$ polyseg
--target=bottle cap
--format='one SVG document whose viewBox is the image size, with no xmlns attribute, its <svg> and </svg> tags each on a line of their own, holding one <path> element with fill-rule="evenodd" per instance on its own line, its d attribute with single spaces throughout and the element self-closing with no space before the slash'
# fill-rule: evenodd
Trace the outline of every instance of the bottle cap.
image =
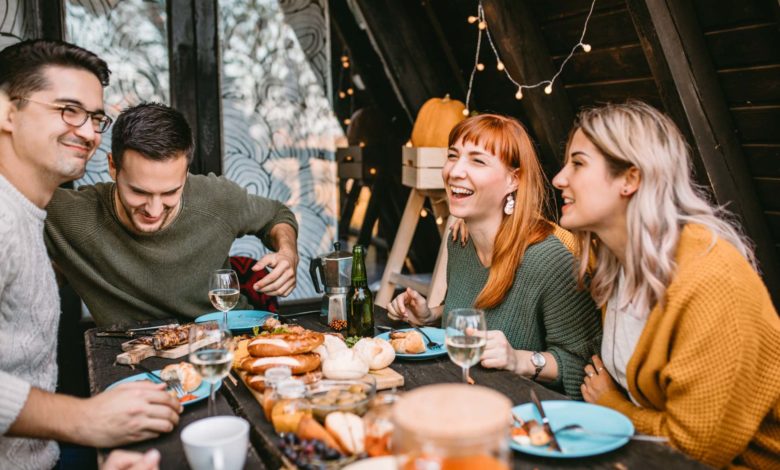
<svg viewBox="0 0 780 470">
<path fill-rule="evenodd" d="M 276 389 L 278 394 L 283 398 L 301 398 L 305 396 L 305 392 L 306 388 L 304 383 L 298 380 L 294 379 L 285 379 L 278 383 Z"/>
<path fill-rule="evenodd" d="M 266 370 L 264 375 L 265 383 L 270 386 L 274 386 L 286 379 L 290 379 L 292 375 L 289 367 L 281 366 L 277 366 Z"/>
</svg>

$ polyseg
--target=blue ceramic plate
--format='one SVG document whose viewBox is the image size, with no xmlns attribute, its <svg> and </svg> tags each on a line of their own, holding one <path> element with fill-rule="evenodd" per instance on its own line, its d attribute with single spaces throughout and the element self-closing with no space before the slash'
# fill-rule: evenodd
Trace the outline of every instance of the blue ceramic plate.
<svg viewBox="0 0 780 470">
<path fill-rule="evenodd" d="M 191 405 L 207 398 L 209 394 L 209 382 L 203 381 L 200 386 L 190 393 L 196 396 L 194 399 L 181 403 L 185 406 Z M 147 380 L 155 383 L 159 383 L 155 379 L 151 378 L 147 373 L 140 373 L 120 380 L 108 386 L 106 390 L 111 389 L 121 384 L 138 381 Z M 215 390 L 218 390 L 221 386 L 222 382 L 221 381 L 215 385 Z M 159 376 L 162 370 L 156 370 L 153 372 Z"/>
<path fill-rule="evenodd" d="M 412 360 L 423 360 L 438 357 L 447 354 L 445 343 L 445 332 L 443 329 L 430 327 L 423 327 L 422 329 L 433 341 L 441 344 L 441 347 L 437 349 L 431 349 L 427 347 L 427 341 L 424 337 L 423 340 L 426 344 L 426 349 L 424 352 L 417 354 L 396 354 L 397 358 Z M 390 332 L 386 332 L 376 336 L 377 337 L 389 341 Z M 414 329 L 400 329 L 397 331 L 409 331 Z"/>
<path fill-rule="evenodd" d="M 542 401 L 542 403 L 553 432 L 569 424 L 579 424 L 586 430 L 597 432 L 612 433 L 628 436 L 634 434 L 634 426 L 626 416 L 614 410 L 600 406 L 583 402 L 564 400 Z M 620 447 L 628 442 L 629 437 L 613 437 L 588 435 L 577 431 L 570 431 L 555 434 L 563 452 L 551 451 L 548 446 L 541 446 L 521 445 L 511 439 L 510 445 L 514 450 L 538 456 L 558 458 L 577 458 L 597 455 L 611 451 Z M 514 407 L 512 410 L 515 415 L 524 420 L 534 419 L 541 423 L 541 418 L 532 402 Z"/>
<path fill-rule="evenodd" d="M 262 327 L 267 318 L 276 315 L 270 312 L 255 310 L 236 310 L 228 312 L 228 328 L 235 334 L 251 333 L 254 327 Z M 199 323 L 211 321 L 223 322 L 223 312 L 214 312 L 200 316 L 195 319 L 195 323 Z"/>
</svg>

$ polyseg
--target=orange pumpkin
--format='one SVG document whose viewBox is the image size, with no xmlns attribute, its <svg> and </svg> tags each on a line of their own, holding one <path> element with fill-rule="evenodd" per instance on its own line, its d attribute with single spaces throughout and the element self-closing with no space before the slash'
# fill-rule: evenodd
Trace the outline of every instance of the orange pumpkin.
<svg viewBox="0 0 780 470">
<path fill-rule="evenodd" d="M 412 145 L 416 147 L 447 147 L 449 134 L 455 125 L 466 118 L 463 113 L 466 108 L 462 102 L 452 99 L 447 94 L 443 99 L 432 98 L 425 102 L 419 112 L 413 127 L 411 138 Z"/>
</svg>

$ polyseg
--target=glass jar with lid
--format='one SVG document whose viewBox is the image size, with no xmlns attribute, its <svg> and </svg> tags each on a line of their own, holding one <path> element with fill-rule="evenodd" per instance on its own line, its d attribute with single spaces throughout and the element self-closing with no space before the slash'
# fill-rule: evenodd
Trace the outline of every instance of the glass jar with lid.
<svg viewBox="0 0 780 470">
<path fill-rule="evenodd" d="M 377 395 L 372 401 L 369 410 L 363 417 L 365 428 L 365 446 L 367 454 L 372 457 L 391 455 L 392 439 L 392 435 L 394 427 L 392 420 L 392 410 L 394 405 L 398 400 L 400 394 L 393 392 L 388 392 Z"/>
<path fill-rule="evenodd" d="M 273 407 L 277 400 L 276 392 L 276 388 L 279 383 L 292 377 L 291 371 L 290 367 L 278 366 L 267 369 L 264 374 L 264 388 L 262 403 L 264 412 L 266 419 L 270 420 Z"/>
<path fill-rule="evenodd" d="M 277 399 L 272 408 L 271 414 L 271 418 L 274 428 L 277 433 L 293 433 L 297 431 L 298 425 L 303 417 L 307 415 L 311 416 L 312 412 L 308 402 L 305 397 L 306 391 L 305 384 L 299 380 L 293 379 L 286 379 L 277 384 L 276 389 L 276 395 Z"/>
<path fill-rule="evenodd" d="M 405 460 L 402 470 L 462 470 L 478 468 L 485 470 L 508 470 L 510 466 L 509 442 L 511 425 L 511 401 L 501 393 L 485 387 L 461 384 L 440 384 L 418 388 L 403 395 L 393 408 L 392 415 L 394 427 L 393 436 L 393 453 Z"/>
</svg>

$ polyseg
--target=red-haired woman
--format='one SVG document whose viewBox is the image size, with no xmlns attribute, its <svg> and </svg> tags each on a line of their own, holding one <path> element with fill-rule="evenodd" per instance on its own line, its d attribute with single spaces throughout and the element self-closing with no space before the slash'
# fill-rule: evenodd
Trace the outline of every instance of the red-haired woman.
<svg viewBox="0 0 780 470">
<path fill-rule="evenodd" d="M 388 304 L 389 317 L 417 324 L 429 324 L 439 321 L 443 312 L 462 307 L 475 307 L 485 310 L 488 329 L 486 347 L 481 360 L 483 367 L 508 369 L 579 398 L 584 366 L 598 346 L 601 338 L 600 315 L 594 303 L 586 291 L 577 289 L 573 253 L 562 240 L 574 245 L 572 236 L 543 217 L 546 205 L 545 179 L 532 143 L 524 127 L 517 120 L 502 116 L 485 114 L 463 120 L 450 133 L 448 157 L 443 173 L 451 214 L 465 220 L 470 236 L 465 245 L 453 242 L 448 243 L 447 290 L 444 306 L 429 308 L 424 297 L 410 288 Z"/>
</svg>

